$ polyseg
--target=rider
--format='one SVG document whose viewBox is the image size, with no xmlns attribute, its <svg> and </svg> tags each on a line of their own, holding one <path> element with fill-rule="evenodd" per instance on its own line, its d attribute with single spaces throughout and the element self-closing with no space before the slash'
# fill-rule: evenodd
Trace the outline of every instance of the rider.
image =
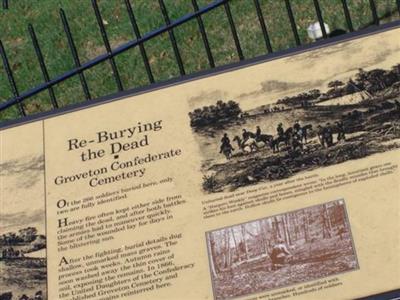
<svg viewBox="0 0 400 300">
<path fill-rule="evenodd" d="M 318 125 L 317 128 L 317 132 L 318 138 L 323 148 L 324 147 L 325 149 L 325 132 L 324 134 L 325 128 L 320 125 Z"/>
<path fill-rule="evenodd" d="M 270 256 L 272 263 L 272 267 L 275 271 L 275 269 L 283 267 L 287 258 L 287 257 L 291 256 L 291 254 L 288 250 L 284 242 L 280 237 L 277 241 L 277 243 L 273 246 L 272 251 Z"/>
<path fill-rule="evenodd" d="M 279 123 L 277 129 L 277 131 L 278 137 L 282 137 L 284 136 L 284 132 L 283 125 L 282 123 Z"/>
<path fill-rule="evenodd" d="M 294 137 L 298 139 L 301 144 L 302 141 L 303 134 L 302 130 L 303 130 L 300 124 L 300 121 L 298 120 L 296 120 L 293 126 L 294 134 L 296 136 Z"/>
<path fill-rule="evenodd" d="M 230 140 L 227 134 L 228 133 L 224 133 L 224 134 L 221 140 L 220 153 L 222 153 L 224 148 L 231 148 L 229 149 L 234 150 L 230 143 Z"/>
<path fill-rule="evenodd" d="M 258 139 L 261 135 L 261 131 L 260 126 L 256 126 L 256 139 Z"/>
<path fill-rule="evenodd" d="M 294 132 L 295 134 L 299 134 L 299 132 L 301 129 L 301 128 L 299 120 L 296 120 L 293 126 Z"/>
<path fill-rule="evenodd" d="M 324 136 L 327 146 L 330 147 L 333 145 L 333 130 L 330 123 L 328 122 L 325 127 L 324 134 Z"/>
<path fill-rule="evenodd" d="M 336 121 L 335 124 L 337 128 L 338 132 L 337 141 L 341 141 L 341 140 L 345 141 L 346 138 L 345 135 L 344 125 L 342 121 Z"/>
<path fill-rule="evenodd" d="M 243 142 L 247 141 L 250 136 L 246 129 L 242 129 L 242 134 Z"/>
</svg>

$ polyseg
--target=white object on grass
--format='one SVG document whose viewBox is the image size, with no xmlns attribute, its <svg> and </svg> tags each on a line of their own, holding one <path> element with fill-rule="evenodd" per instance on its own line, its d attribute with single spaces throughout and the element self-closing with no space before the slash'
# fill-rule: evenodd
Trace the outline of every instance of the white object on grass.
<svg viewBox="0 0 400 300">
<path fill-rule="evenodd" d="M 314 22 L 316 23 L 311 24 L 307 29 L 308 36 L 312 39 L 315 40 L 322 38 L 323 36 L 320 24 L 319 22 Z M 324 22 L 325 29 L 327 34 L 331 33 L 330 32 L 330 30 L 329 26 L 325 23 Z"/>
</svg>

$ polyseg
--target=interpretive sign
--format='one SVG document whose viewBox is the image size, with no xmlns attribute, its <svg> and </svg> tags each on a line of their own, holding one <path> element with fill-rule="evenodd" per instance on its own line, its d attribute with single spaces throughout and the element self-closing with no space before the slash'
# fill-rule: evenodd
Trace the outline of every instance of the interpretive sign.
<svg viewBox="0 0 400 300">
<path fill-rule="evenodd" d="M 319 43 L 311 47 L 267 57 L 141 91 L 96 102 L 70 110 L 42 116 L 21 123 L 4 124 L 0 132 L 0 197 L 0 299 L 102 300 L 111 299 L 251 299 L 266 300 L 289 299 L 353 299 L 400 288 L 400 170 L 400 28 L 392 25 L 371 31 Z"/>
</svg>

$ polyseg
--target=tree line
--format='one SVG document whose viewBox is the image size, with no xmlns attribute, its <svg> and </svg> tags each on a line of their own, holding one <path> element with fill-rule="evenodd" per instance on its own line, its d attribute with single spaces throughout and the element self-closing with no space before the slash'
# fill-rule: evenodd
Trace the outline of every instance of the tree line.
<svg viewBox="0 0 400 300">
<path fill-rule="evenodd" d="M 5 233 L 0 236 L 0 245 L 5 246 L 12 246 L 24 244 L 28 244 L 34 242 L 37 238 L 44 239 L 45 241 L 45 236 L 43 235 L 38 234 L 38 230 L 34 227 L 25 227 L 27 228 L 20 229 L 17 233 L 15 232 L 9 232 Z"/>
<path fill-rule="evenodd" d="M 400 81 L 400 64 L 398 64 L 393 66 L 390 70 L 379 69 L 379 68 L 368 71 L 360 68 L 354 77 L 345 82 L 338 80 L 333 80 L 328 83 L 328 89 L 324 94 L 318 89 L 313 89 L 309 91 L 303 92 L 291 97 L 288 96 L 277 100 L 277 104 L 282 104 L 292 106 L 306 106 L 310 101 L 321 100 L 327 100 L 364 91 L 372 95 L 373 94 L 388 88 L 396 83 Z"/>
<path fill-rule="evenodd" d="M 205 106 L 201 108 L 198 108 L 189 113 L 190 121 L 190 126 L 199 128 L 210 125 L 219 124 L 225 123 L 239 118 L 242 112 L 242 111 L 238 103 L 232 100 L 225 102 L 219 99 L 215 105 Z"/>
</svg>

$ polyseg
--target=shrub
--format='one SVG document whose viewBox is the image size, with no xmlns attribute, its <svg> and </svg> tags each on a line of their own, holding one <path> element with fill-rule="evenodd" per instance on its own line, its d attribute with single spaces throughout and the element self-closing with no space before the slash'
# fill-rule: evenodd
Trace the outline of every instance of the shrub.
<svg viewBox="0 0 400 300">
<path fill-rule="evenodd" d="M 203 127 L 209 125 L 227 122 L 238 118 L 242 112 L 239 106 L 239 104 L 231 100 L 227 102 L 223 102 L 222 100 L 218 100 L 216 105 L 204 106 L 203 108 L 199 108 L 189 113 L 191 127 Z"/>
</svg>

